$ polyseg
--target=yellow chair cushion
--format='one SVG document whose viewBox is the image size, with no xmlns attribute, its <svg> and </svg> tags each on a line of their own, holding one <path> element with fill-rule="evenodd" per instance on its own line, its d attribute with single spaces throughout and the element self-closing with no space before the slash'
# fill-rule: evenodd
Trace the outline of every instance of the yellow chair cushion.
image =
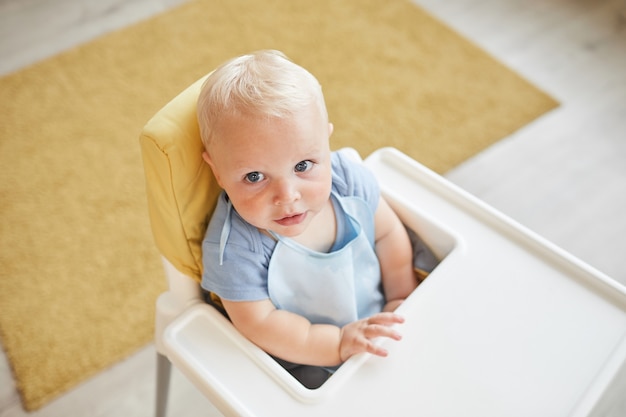
<svg viewBox="0 0 626 417">
<path fill-rule="evenodd" d="M 150 119 L 141 132 L 140 141 L 146 178 L 146 188 L 150 221 L 152 230 L 157 247 L 164 257 L 180 271 L 200 282 L 202 273 L 202 263 L 201 246 L 208 221 L 214 209 L 220 189 L 209 167 L 202 158 L 203 147 L 200 136 L 196 115 L 197 100 L 202 84 L 208 75 L 193 84 L 177 96 Z"/>
</svg>

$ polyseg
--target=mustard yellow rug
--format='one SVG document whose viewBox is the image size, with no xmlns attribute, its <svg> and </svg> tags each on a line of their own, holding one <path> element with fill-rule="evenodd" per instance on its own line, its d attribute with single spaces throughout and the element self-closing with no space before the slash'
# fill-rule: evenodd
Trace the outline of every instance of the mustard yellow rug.
<svg viewBox="0 0 626 417">
<path fill-rule="evenodd" d="M 294 60 L 311 70 L 322 82 L 335 128 L 333 147 L 354 146 L 365 156 L 381 146 L 394 146 L 442 173 L 556 106 L 555 101 L 408 1 L 322 0 L 197 0 L 167 13 L 56 56 L 0 80 L 0 333 L 25 409 L 34 410 L 89 377 L 136 351 L 151 340 L 155 297 L 166 287 L 149 229 L 140 156 L 137 139 L 142 125 L 169 99 L 224 60 L 238 54 L 262 48 L 281 49 Z"/>
</svg>

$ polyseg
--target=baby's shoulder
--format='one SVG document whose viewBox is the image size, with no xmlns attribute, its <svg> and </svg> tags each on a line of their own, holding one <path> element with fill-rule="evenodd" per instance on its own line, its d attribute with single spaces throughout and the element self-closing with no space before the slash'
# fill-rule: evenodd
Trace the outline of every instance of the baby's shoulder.
<svg viewBox="0 0 626 417">
<path fill-rule="evenodd" d="M 352 196 L 364 198 L 366 200 L 373 200 L 377 203 L 380 191 L 377 180 L 371 171 L 360 161 L 355 159 L 349 152 L 342 151 L 333 152 L 331 157 L 333 184 L 333 190 L 341 196 Z"/>
</svg>

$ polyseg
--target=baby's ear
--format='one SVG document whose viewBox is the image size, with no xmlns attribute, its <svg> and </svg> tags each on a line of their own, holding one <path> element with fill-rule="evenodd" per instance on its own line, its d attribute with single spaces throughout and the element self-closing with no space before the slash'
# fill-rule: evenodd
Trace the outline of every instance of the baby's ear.
<svg viewBox="0 0 626 417">
<path fill-rule="evenodd" d="M 209 165 L 214 176 L 218 184 L 221 188 L 224 188 L 221 181 L 221 178 L 212 158 L 211 157 L 209 153 L 205 150 L 204 152 L 203 150 L 202 156 L 203 160 Z"/>
<path fill-rule="evenodd" d="M 210 156 L 207 151 L 203 151 L 202 156 L 203 159 L 206 163 L 210 165 L 213 170 L 213 164 L 211 159 Z"/>
<path fill-rule="evenodd" d="M 328 136 L 330 137 L 332 134 L 334 130 L 334 125 L 332 123 L 328 123 Z"/>
<path fill-rule="evenodd" d="M 221 186 L 220 179 L 218 174 L 215 168 L 215 166 L 212 159 L 207 151 L 203 151 L 202 156 L 203 160 L 210 166 L 211 170 L 217 181 L 220 186 Z"/>
</svg>

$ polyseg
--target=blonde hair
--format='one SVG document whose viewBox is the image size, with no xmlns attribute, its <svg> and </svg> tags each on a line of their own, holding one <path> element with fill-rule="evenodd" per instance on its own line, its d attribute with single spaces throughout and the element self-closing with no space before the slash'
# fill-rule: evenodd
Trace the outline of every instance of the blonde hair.
<svg viewBox="0 0 626 417">
<path fill-rule="evenodd" d="M 197 114 L 201 137 L 206 149 L 217 133 L 220 118 L 227 116 L 262 116 L 270 118 L 286 118 L 316 101 L 322 116 L 326 121 L 328 117 L 321 88 L 317 79 L 307 70 L 291 61 L 282 52 L 271 50 L 263 50 L 231 59 L 223 64 L 211 73 L 203 85 L 198 99 Z"/>
</svg>

